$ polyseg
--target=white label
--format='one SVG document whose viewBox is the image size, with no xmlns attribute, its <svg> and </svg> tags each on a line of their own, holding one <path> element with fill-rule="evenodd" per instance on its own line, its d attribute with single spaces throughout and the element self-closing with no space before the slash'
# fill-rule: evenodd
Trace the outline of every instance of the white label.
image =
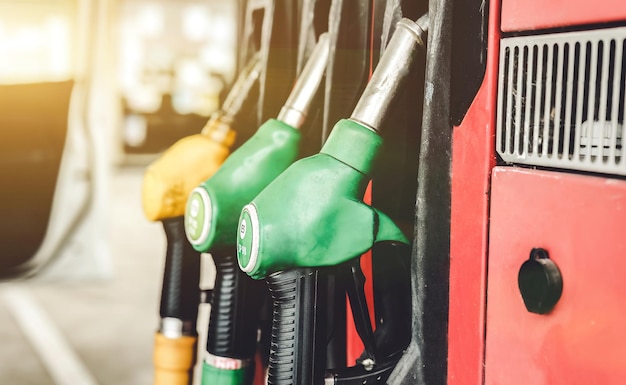
<svg viewBox="0 0 626 385">
<path fill-rule="evenodd" d="M 197 199 L 193 199 L 191 203 L 190 209 L 190 213 L 193 218 L 197 217 L 197 216 L 199 212 L 199 207 L 200 203 Z"/>
<path fill-rule="evenodd" d="M 240 238 L 243 239 L 244 239 L 246 234 L 247 228 L 247 223 L 245 219 L 243 219 L 240 225 L 240 232 L 239 230 Z"/>
</svg>

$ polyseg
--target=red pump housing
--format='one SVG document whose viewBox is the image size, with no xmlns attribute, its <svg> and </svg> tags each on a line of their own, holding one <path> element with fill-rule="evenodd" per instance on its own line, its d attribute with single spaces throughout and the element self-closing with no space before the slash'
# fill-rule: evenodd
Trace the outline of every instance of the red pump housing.
<svg viewBox="0 0 626 385">
<path fill-rule="evenodd" d="M 622 384 L 626 375 L 626 333 L 621 323 L 626 315 L 621 297 L 626 290 L 625 236 L 626 183 L 622 168 L 626 161 L 622 148 L 626 62 L 622 47 L 626 41 L 610 30 L 626 24 L 626 2 L 614 0 L 596 2 L 549 0 L 492 0 L 489 4 L 489 16 L 486 71 L 482 84 L 462 122 L 453 129 L 448 371 L 448 385 L 517 384 L 555 385 L 560 384 Z M 532 250 L 539 247 L 546 250 L 551 261 L 557 265 L 562 279 L 562 293 L 554 306 L 541 315 L 527 310 L 520 287 L 520 269 Z M 540 147 L 550 148 L 539 154 L 524 142 L 510 141 L 511 157 L 498 156 L 496 136 L 505 143 L 509 131 L 521 135 L 534 128 Z M 554 43 L 555 52 L 546 44 L 543 68 L 528 58 L 533 45 L 543 48 L 542 38 L 549 35 L 556 39 L 576 30 L 576 39 Z M 514 57 L 503 58 L 506 38 L 529 38 Z M 514 69 L 527 63 L 530 69 L 508 80 L 503 63 Z M 603 44 L 585 36 L 599 30 L 608 36 Z M 542 161 L 536 164 L 528 160 L 528 152 Z M 536 102 L 531 98 L 539 82 L 545 87 L 535 93 Z M 533 103 L 539 108 L 533 121 Z M 522 100 L 509 109 L 520 95 Z M 612 165 L 603 172 L 603 163 Z"/>
</svg>

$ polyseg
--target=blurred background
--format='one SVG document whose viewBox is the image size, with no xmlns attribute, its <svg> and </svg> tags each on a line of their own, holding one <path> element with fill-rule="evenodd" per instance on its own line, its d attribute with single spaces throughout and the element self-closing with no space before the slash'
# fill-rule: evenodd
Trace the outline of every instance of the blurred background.
<svg viewBox="0 0 626 385">
<path fill-rule="evenodd" d="M 241 1 L 207 0 L 0 0 L 0 233 L 0 384 L 152 384 L 152 338 L 157 326 L 159 298 L 166 240 L 160 223 L 145 220 L 141 207 L 141 182 L 145 166 L 179 138 L 199 132 L 209 116 L 219 106 L 238 69 L 237 28 Z"/>
</svg>

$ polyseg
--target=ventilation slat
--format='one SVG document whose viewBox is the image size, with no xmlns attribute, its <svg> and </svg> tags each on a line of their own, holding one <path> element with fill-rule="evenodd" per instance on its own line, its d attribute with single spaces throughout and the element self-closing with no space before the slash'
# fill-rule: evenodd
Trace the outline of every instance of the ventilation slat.
<svg viewBox="0 0 626 385">
<path fill-rule="evenodd" d="M 501 40 L 500 75 L 498 92 L 496 148 L 505 162 L 606 173 L 626 176 L 625 148 L 622 144 L 626 103 L 626 54 L 626 26 L 592 31 L 573 32 L 505 38 Z"/>
<path fill-rule="evenodd" d="M 543 92 L 543 83 L 542 79 L 543 69 L 543 62 L 544 52 L 542 46 L 537 46 L 537 67 L 535 78 L 535 101 L 534 105 L 535 113 L 535 117 L 533 125 L 533 153 L 536 157 L 539 152 L 539 132 L 541 124 L 541 115 L 540 117 L 541 109 L 541 105 L 544 99 Z"/>
<path fill-rule="evenodd" d="M 554 51 L 550 45 L 544 45 L 544 49 L 547 49 L 547 58 L 545 62 L 546 68 L 546 80 L 544 85 L 546 96 L 544 102 L 543 112 L 544 114 L 541 126 L 541 141 L 540 139 L 541 154 L 543 157 L 547 157 L 549 136 L 549 127 L 552 120 L 551 116 L 552 112 L 552 96 L 553 74 L 553 59 Z"/>
<path fill-rule="evenodd" d="M 553 131 L 552 149 L 549 153 L 551 157 L 558 158 L 559 156 L 559 149 L 562 148 L 560 143 L 561 137 L 560 133 L 561 125 L 561 110 L 556 108 L 558 107 L 562 108 L 562 97 L 564 69 L 564 59 L 565 53 L 563 44 L 558 44 L 558 55 L 556 68 L 557 72 L 556 79 L 554 117 L 553 115 L 554 122 L 552 131 Z"/>
<path fill-rule="evenodd" d="M 593 137 L 594 125 L 593 126 L 594 118 L 594 114 L 596 102 L 597 72 L 597 42 L 591 40 L 588 44 L 588 50 L 591 58 L 589 71 L 588 90 L 586 118 L 583 124 L 583 131 L 581 141 L 581 145 L 584 145 L 585 149 L 584 153 L 584 161 L 588 163 L 592 162 Z"/>
<path fill-rule="evenodd" d="M 617 41 L 613 40 L 612 44 L 614 48 L 613 75 L 611 98 L 611 114 L 610 118 L 611 126 L 610 142 L 609 147 L 609 156 L 608 161 L 614 164 L 618 163 L 616 156 L 617 138 L 617 130 L 619 111 L 619 95 L 621 75 L 619 71 L 621 67 L 622 57 L 622 45 Z"/>
<path fill-rule="evenodd" d="M 609 151 L 608 146 L 608 142 L 610 139 L 610 121 L 607 121 L 608 103 L 608 99 L 610 67 L 610 41 L 602 42 L 602 51 L 601 56 L 602 60 L 600 90 L 600 94 L 598 110 L 598 122 L 605 122 L 601 125 L 598 149 L 598 162 L 603 162 L 607 160 Z"/>
<path fill-rule="evenodd" d="M 579 68 L 577 80 L 576 109 L 576 114 L 575 125 L 571 128 L 575 128 L 574 137 L 573 159 L 572 157 L 573 164 L 579 163 L 581 155 L 580 146 L 581 137 L 580 133 L 583 120 L 583 105 L 586 86 L 585 81 L 585 75 L 587 72 L 587 63 L 588 53 L 584 44 L 578 43 L 579 60 L 578 64 Z"/>
<path fill-rule="evenodd" d="M 517 50 L 517 61 L 516 59 L 517 69 L 516 88 L 517 92 L 515 113 L 514 128 L 513 145 L 512 154 L 519 154 L 520 136 L 521 125 L 523 124 L 521 116 L 522 110 L 522 103 L 525 96 L 523 90 L 523 78 L 524 72 L 519 70 L 520 68 L 524 68 L 523 61 L 523 47 L 518 47 Z"/>
<path fill-rule="evenodd" d="M 533 98 L 532 96 L 534 95 L 533 90 L 534 74 L 532 70 L 535 54 L 534 50 L 532 46 L 527 46 L 528 53 L 527 68 L 531 68 L 526 70 L 526 103 L 524 124 L 523 135 L 523 146 L 520 152 L 520 157 L 525 157 L 525 153 L 530 147 L 529 136 L 531 115 Z"/>
<path fill-rule="evenodd" d="M 496 151 L 501 154 L 504 150 L 502 145 L 502 141 L 504 136 L 502 126 L 503 128 L 502 120 L 506 114 L 505 115 L 504 109 L 504 105 L 506 102 L 507 97 L 505 96 L 508 94 L 507 90 L 503 88 L 505 83 L 507 74 L 505 69 L 507 68 L 505 59 L 508 57 L 508 47 L 502 47 L 504 54 L 500 55 L 499 66 L 501 70 L 500 77 L 498 84 L 498 95 L 501 95 L 498 99 L 499 101 L 497 105 L 497 119 L 498 117 L 497 127 L 500 127 L 496 131 Z"/>
<path fill-rule="evenodd" d="M 572 116 L 572 106 L 575 102 L 574 95 L 574 70 L 577 66 L 576 58 L 575 54 L 576 50 L 574 45 L 568 43 L 568 61 L 567 76 L 565 108 L 564 132 L 562 140 L 564 145 L 562 151 L 565 153 L 562 153 L 560 158 L 571 160 L 571 149 L 573 144 L 571 140 Z"/>
<path fill-rule="evenodd" d="M 619 113 L 618 122 L 621 122 L 621 125 L 618 125 L 618 133 L 622 140 L 626 137 L 624 130 L 624 124 L 623 120 L 626 115 L 626 54 L 625 56 L 626 49 L 626 39 L 622 39 L 621 60 L 621 70 L 620 93 L 620 99 L 618 105 L 620 106 Z M 621 147 L 621 151 L 619 151 L 620 157 L 620 162 L 622 167 L 626 166 L 626 146 L 622 141 Z M 615 149 L 618 150 L 619 146 Z"/>
<path fill-rule="evenodd" d="M 511 154 L 510 147 L 512 130 L 511 130 L 513 114 L 514 114 L 513 107 L 514 103 L 514 99 L 516 99 L 516 94 L 513 87 L 513 79 L 516 75 L 513 73 L 513 69 L 514 57 L 510 56 L 508 62 L 508 82 L 507 87 L 509 94 L 507 99 L 506 112 L 506 121 L 505 140 L 505 144 L 504 153 Z M 514 50 L 510 50 L 510 52 Z"/>
</svg>

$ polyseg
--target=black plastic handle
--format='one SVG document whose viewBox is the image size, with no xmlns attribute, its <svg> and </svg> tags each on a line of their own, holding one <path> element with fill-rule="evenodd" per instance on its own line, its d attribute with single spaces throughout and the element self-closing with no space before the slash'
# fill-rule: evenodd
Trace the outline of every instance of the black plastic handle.
<svg viewBox="0 0 626 385">
<path fill-rule="evenodd" d="M 175 318 L 184 321 L 191 321 L 195 325 L 198 313 L 198 306 L 200 298 L 199 280 L 200 276 L 200 254 L 192 248 L 186 238 L 184 228 L 184 220 L 182 216 L 162 221 L 167 239 L 167 246 L 160 306 L 160 318 Z"/>
<path fill-rule="evenodd" d="M 207 351 L 214 356 L 233 358 L 244 360 L 254 358 L 257 344 L 257 332 L 259 325 L 260 309 L 268 292 L 264 282 L 254 280 L 240 270 L 237 261 L 234 251 L 230 252 L 211 253 L 216 267 L 216 279 L 214 288 L 212 292 L 211 310 L 207 341 Z"/>
<path fill-rule="evenodd" d="M 348 272 L 343 274 L 343 277 L 346 282 L 346 288 L 353 316 L 355 329 L 364 345 L 365 350 L 360 361 L 367 359 L 374 363 L 376 360 L 376 350 L 374 334 L 370 320 L 369 311 L 367 303 L 364 284 L 366 279 L 360 265 L 360 258 L 355 258 L 345 264 Z"/>
<path fill-rule="evenodd" d="M 356 384 L 384 384 L 402 355 L 410 334 L 410 312 L 409 269 L 404 265 L 410 247 L 402 244 L 387 243 L 375 246 L 376 253 L 385 255 L 385 263 L 381 272 L 386 279 L 381 279 L 381 288 L 387 293 L 380 299 L 390 304 L 381 304 L 381 312 L 376 314 L 386 321 L 378 325 L 373 336 L 363 289 L 365 278 L 360 268 L 359 258 L 336 267 L 298 269 L 274 273 L 267 278 L 273 301 L 273 315 L 268 380 L 268 385 L 320 385 L 329 383 L 349 385 Z M 364 352 L 357 365 L 352 367 L 326 370 L 327 310 L 326 306 L 328 282 L 331 277 L 339 279 L 350 298 L 353 315 L 360 335 L 369 351 Z"/>
<path fill-rule="evenodd" d="M 326 298 L 327 276 L 319 269 L 295 269 L 287 271 L 277 272 L 269 276 L 267 280 L 273 301 L 273 312 L 268 379 L 268 385 L 318 385 L 324 383 L 324 372 L 326 361 L 325 338 L 325 328 L 324 303 Z M 319 347 L 315 344 L 324 344 Z"/>
</svg>

